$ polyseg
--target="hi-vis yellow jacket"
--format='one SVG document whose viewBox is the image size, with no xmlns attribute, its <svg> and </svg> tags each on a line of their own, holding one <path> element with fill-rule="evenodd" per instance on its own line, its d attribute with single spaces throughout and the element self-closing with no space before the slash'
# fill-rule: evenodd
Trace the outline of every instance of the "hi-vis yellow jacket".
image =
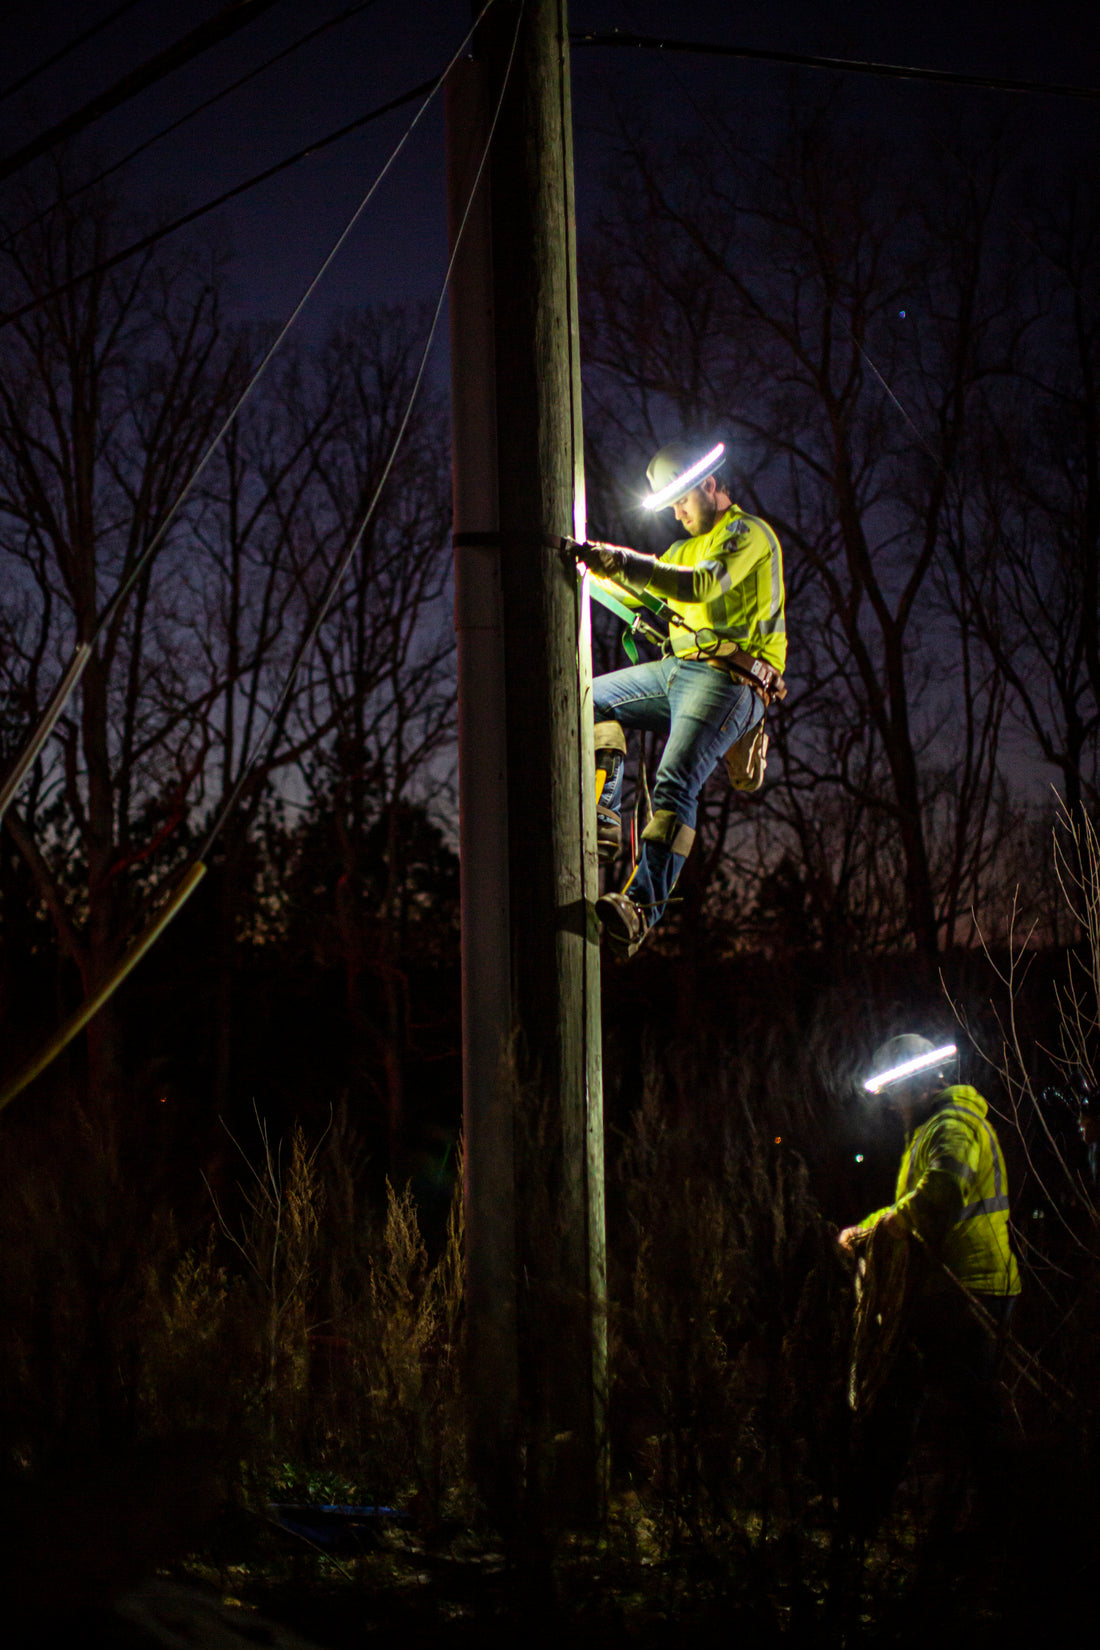
<svg viewBox="0 0 1100 1650">
<path fill-rule="evenodd" d="M 952 1288 L 950 1278 L 936 1272 L 935 1259 L 972 1292 L 1015 1296 L 1021 1288 L 1016 1260 L 1010 1246 L 1008 1189 L 1003 1152 L 988 1118 L 988 1104 L 970 1085 L 955 1085 L 937 1097 L 935 1111 L 912 1133 L 900 1166 L 894 1205 L 875 1211 L 858 1224 L 866 1231 L 890 1214 L 899 1214 L 904 1225 L 922 1238 L 932 1253 L 933 1267 L 926 1286 L 932 1292 Z"/>
<path fill-rule="evenodd" d="M 645 588 L 668 603 L 690 629 L 670 624 L 671 645 L 676 656 L 692 657 L 701 651 L 692 631 L 712 632 L 720 639 L 717 654 L 736 646 L 782 671 L 786 660 L 785 599 L 781 546 L 772 528 L 762 519 L 744 514 L 737 505 L 730 506 L 707 533 L 675 542 L 658 560 Z"/>
</svg>

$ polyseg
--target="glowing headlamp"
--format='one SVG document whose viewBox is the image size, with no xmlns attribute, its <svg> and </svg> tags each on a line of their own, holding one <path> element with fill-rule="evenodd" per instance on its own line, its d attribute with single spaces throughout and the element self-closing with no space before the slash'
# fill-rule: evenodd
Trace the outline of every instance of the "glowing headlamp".
<svg viewBox="0 0 1100 1650">
<path fill-rule="evenodd" d="M 954 1043 L 935 1048 L 911 1058 L 884 1072 L 866 1080 L 863 1086 L 867 1093 L 877 1094 L 886 1087 L 902 1081 L 938 1065 L 957 1053 Z"/>
<path fill-rule="evenodd" d="M 675 502 L 699 481 L 713 470 L 725 451 L 725 443 L 719 442 L 699 460 L 676 476 L 668 483 L 644 499 L 642 507 L 655 511 Z"/>
</svg>

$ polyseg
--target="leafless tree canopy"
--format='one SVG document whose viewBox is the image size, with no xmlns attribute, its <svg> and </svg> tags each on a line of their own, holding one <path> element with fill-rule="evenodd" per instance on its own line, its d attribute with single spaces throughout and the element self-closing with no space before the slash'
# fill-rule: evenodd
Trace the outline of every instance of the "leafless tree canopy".
<svg viewBox="0 0 1100 1650">
<path fill-rule="evenodd" d="M 240 852 L 262 805 L 334 806 L 351 860 L 368 829 L 404 800 L 422 803 L 445 784 L 452 695 L 446 585 L 447 474 L 445 416 L 437 391 L 423 391 L 389 473 L 399 423 L 410 401 L 426 320 L 403 312 L 363 313 L 341 319 L 323 342 L 286 351 L 251 392 L 208 464 L 202 464 L 263 355 L 265 339 L 226 323 L 221 262 L 203 249 L 156 250 L 56 297 L 45 296 L 127 240 L 126 214 L 114 200 L 85 193 L 6 244 L 0 269 L 4 310 L 44 297 L 38 308 L 0 332 L 0 666 L 5 694 L 4 755 L 13 758 L 76 643 L 99 636 L 79 690 L 10 816 L 10 829 L 86 993 L 104 978 L 139 925 L 150 898 L 225 807 L 224 939 L 230 944 L 242 904 Z M 112 1015 L 98 1016 L 90 1045 L 92 1087 L 104 1093 L 118 1077 Z M 113 595 L 142 564 L 133 593 L 100 625 Z M 320 625 L 312 651 L 302 643 Z"/>
<path fill-rule="evenodd" d="M 786 549 L 792 697 L 775 727 L 780 778 L 723 855 L 740 898 L 727 917 L 765 934 L 784 919 L 807 939 L 878 945 L 910 943 L 928 955 L 971 934 L 971 912 L 1002 924 L 1019 869 L 1028 794 L 1057 779 L 1072 810 L 1095 805 L 1097 773 L 1097 282 L 1100 249 L 1095 182 L 1046 178 L 1041 202 L 1030 206 L 1026 174 L 1008 139 L 928 137 L 922 149 L 892 153 L 835 110 L 796 110 L 781 137 L 715 112 L 672 153 L 628 129 L 588 294 L 589 428 L 604 510 L 636 539 L 624 478 L 642 475 L 648 451 L 678 429 L 719 430 L 733 441 L 739 501 L 774 522 Z M 720 844 L 730 809 L 712 798 L 711 841 Z"/>
</svg>

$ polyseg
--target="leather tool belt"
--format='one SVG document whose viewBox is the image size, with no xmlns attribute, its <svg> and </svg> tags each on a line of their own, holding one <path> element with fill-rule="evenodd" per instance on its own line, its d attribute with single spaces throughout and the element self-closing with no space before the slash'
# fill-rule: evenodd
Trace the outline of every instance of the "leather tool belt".
<svg viewBox="0 0 1100 1650">
<path fill-rule="evenodd" d="M 762 701 L 766 710 L 775 701 L 782 701 L 787 693 L 787 686 L 781 673 L 773 666 L 739 648 L 733 647 L 719 656 L 706 659 L 706 663 L 740 681 L 745 681 Z"/>
</svg>

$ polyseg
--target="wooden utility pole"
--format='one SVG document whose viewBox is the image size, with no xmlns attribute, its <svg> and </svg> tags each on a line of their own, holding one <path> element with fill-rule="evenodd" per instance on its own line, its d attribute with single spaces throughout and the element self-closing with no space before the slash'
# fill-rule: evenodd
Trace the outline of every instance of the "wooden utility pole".
<svg viewBox="0 0 1100 1650">
<path fill-rule="evenodd" d="M 586 604 L 579 599 L 574 563 L 560 539 L 585 536 L 566 0 L 495 0 L 447 108 L 452 245 L 465 221 L 451 292 L 456 598 L 459 667 L 464 1067 L 470 1436 L 475 1475 L 488 1503 L 503 1517 L 591 1519 L 603 1499 L 606 1361 L 602 1108 L 590 662 Z M 476 195 L 470 194 L 492 130 L 492 142 Z"/>
</svg>

